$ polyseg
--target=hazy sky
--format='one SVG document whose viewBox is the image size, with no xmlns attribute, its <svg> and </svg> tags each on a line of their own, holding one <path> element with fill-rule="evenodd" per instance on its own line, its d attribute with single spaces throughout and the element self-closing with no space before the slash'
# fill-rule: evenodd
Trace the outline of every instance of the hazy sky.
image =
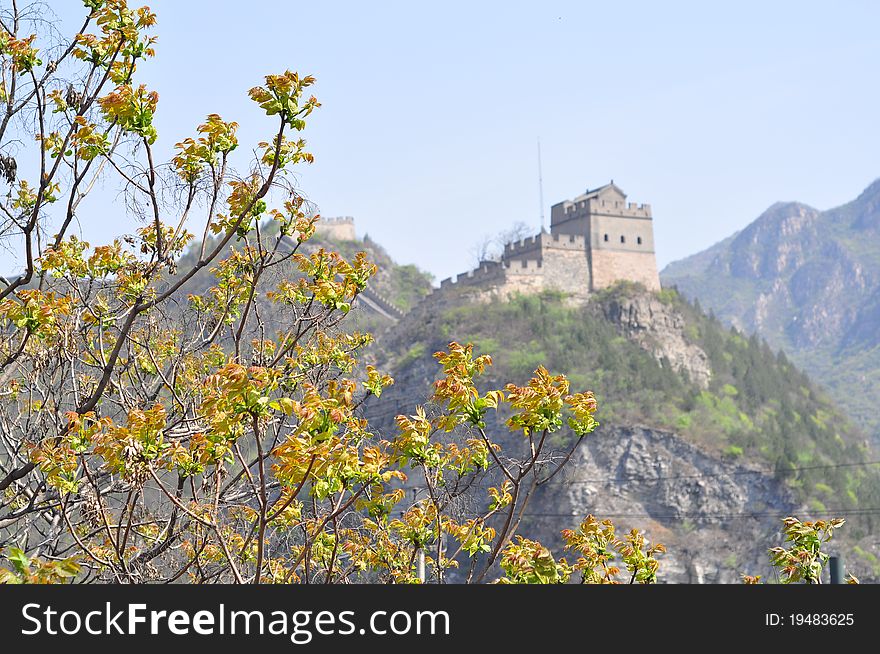
<svg viewBox="0 0 880 654">
<path fill-rule="evenodd" d="M 275 125 L 254 107 L 245 93 L 266 74 L 291 69 L 317 76 L 316 94 L 324 106 L 312 116 L 306 135 L 317 162 L 301 173 L 303 190 L 325 215 L 353 215 L 360 235 L 367 232 L 401 262 L 416 263 L 441 278 L 469 269 L 475 240 L 522 220 L 539 229 L 536 141 L 542 142 L 545 215 L 552 204 L 614 179 L 634 201 L 652 203 L 659 266 L 701 250 L 749 223 L 774 201 L 796 199 L 824 209 L 850 200 L 879 175 L 880 2 L 623 2 L 392 2 L 151 0 L 159 18 L 157 59 L 143 68 L 141 78 L 160 93 L 158 125 L 162 147 L 188 137 L 210 111 L 239 122 L 242 147 L 267 137 Z M 121 209 L 106 206 L 82 217 L 85 236 L 97 242 L 120 230 Z M 76 0 L 50 0 L 65 22 L 83 7 Z"/>
</svg>

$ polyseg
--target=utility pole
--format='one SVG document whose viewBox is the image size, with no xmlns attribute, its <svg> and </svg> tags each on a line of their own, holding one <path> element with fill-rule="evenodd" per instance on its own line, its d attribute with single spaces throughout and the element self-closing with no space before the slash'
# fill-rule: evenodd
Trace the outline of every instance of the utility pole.
<svg viewBox="0 0 880 654">
<path fill-rule="evenodd" d="M 845 566 L 842 557 L 838 555 L 832 555 L 829 560 L 830 582 L 832 584 L 841 584 L 845 583 L 844 579 L 845 575 Z"/>
<path fill-rule="evenodd" d="M 425 555 L 424 548 L 419 548 L 417 552 L 417 575 L 421 583 L 424 584 L 426 580 L 425 569 Z M 417 496 L 419 489 L 416 487 L 412 487 L 413 499 L 413 506 L 416 502 Z"/>
<path fill-rule="evenodd" d="M 544 209 L 543 190 L 542 169 L 540 140 L 539 138 L 537 143 L 538 151 L 539 196 L 540 223 L 541 231 L 542 233 L 545 228 L 545 220 Z"/>
</svg>

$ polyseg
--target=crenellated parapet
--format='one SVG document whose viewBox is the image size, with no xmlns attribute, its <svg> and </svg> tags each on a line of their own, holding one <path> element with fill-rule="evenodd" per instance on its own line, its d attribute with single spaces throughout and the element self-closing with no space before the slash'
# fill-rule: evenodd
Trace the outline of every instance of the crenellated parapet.
<svg viewBox="0 0 880 654">
<path fill-rule="evenodd" d="M 454 285 L 460 285 L 471 286 L 484 284 L 496 280 L 503 279 L 504 273 L 504 267 L 502 262 L 494 261 L 482 261 L 478 268 L 472 270 L 458 275 L 454 278 L 448 278 L 441 281 L 441 289 L 451 288 Z"/>
<path fill-rule="evenodd" d="M 533 253 L 539 253 L 542 247 L 542 238 L 543 234 L 537 234 L 537 235 L 505 244 L 502 258 L 517 257 Z"/>
<path fill-rule="evenodd" d="M 614 182 L 552 206 L 550 232 L 545 231 L 505 245 L 500 261 L 484 261 L 476 269 L 442 281 L 438 292 L 459 288 L 478 298 L 554 290 L 563 292 L 575 301 L 582 301 L 591 293 L 622 280 L 639 282 L 652 291 L 660 288 L 654 251 L 651 205 L 626 202 L 626 195 Z"/>
<path fill-rule="evenodd" d="M 506 273 L 520 275 L 541 275 L 544 273 L 543 266 L 543 260 L 537 259 L 517 259 L 519 260 L 508 261 L 503 263 L 503 267 Z"/>
<path fill-rule="evenodd" d="M 558 249 L 578 251 L 585 251 L 587 244 L 587 240 L 585 236 L 570 234 L 552 234 L 543 232 L 534 236 L 506 244 L 502 256 L 502 260 L 528 258 L 539 260 L 543 258 L 545 249 Z"/>
<path fill-rule="evenodd" d="M 560 219 L 553 222 L 568 220 L 580 217 L 597 214 L 633 218 L 641 218 L 648 219 L 652 218 L 651 204 L 638 204 L 615 199 L 595 198 L 588 198 L 582 200 L 564 201 L 555 205 L 551 208 L 551 216 Z"/>
</svg>

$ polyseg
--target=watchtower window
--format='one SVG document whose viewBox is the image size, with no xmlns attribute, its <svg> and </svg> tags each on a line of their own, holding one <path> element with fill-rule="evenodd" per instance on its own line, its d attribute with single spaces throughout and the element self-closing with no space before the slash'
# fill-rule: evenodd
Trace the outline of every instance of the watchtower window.
<svg viewBox="0 0 880 654">
<path fill-rule="evenodd" d="M 625 243 L 625 236 L 623 235 L 620 236 L 620 241 L 621 243 Z"/>
<path fill-rule="evenodd" d="M 609 240 L 609 236 L 608 234 L 604 234 L 604 242 L 608 242 Z"/>
<path fill-rule="evenodd" d="M 642 237 L 640 236 L 638 237 L 637 238 L 637 244 L 641 245 L 642 243 Z"/>
</svg>

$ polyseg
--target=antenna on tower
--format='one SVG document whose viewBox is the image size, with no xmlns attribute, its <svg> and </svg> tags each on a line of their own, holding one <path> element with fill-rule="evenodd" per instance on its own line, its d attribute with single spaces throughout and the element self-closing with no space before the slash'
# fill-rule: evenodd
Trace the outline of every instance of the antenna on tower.
<svg viewBox="0 0 880 654">
<path fill-rule="evenodd" d="M 542 174 L 541 153 L 540 138 L 537 142 L 538 154 L 539 192 L 540 217 L 541 232 L 544 232 L 545 226 L 544 204 L 543 197 L 543 185 Z"/>
</svg>

